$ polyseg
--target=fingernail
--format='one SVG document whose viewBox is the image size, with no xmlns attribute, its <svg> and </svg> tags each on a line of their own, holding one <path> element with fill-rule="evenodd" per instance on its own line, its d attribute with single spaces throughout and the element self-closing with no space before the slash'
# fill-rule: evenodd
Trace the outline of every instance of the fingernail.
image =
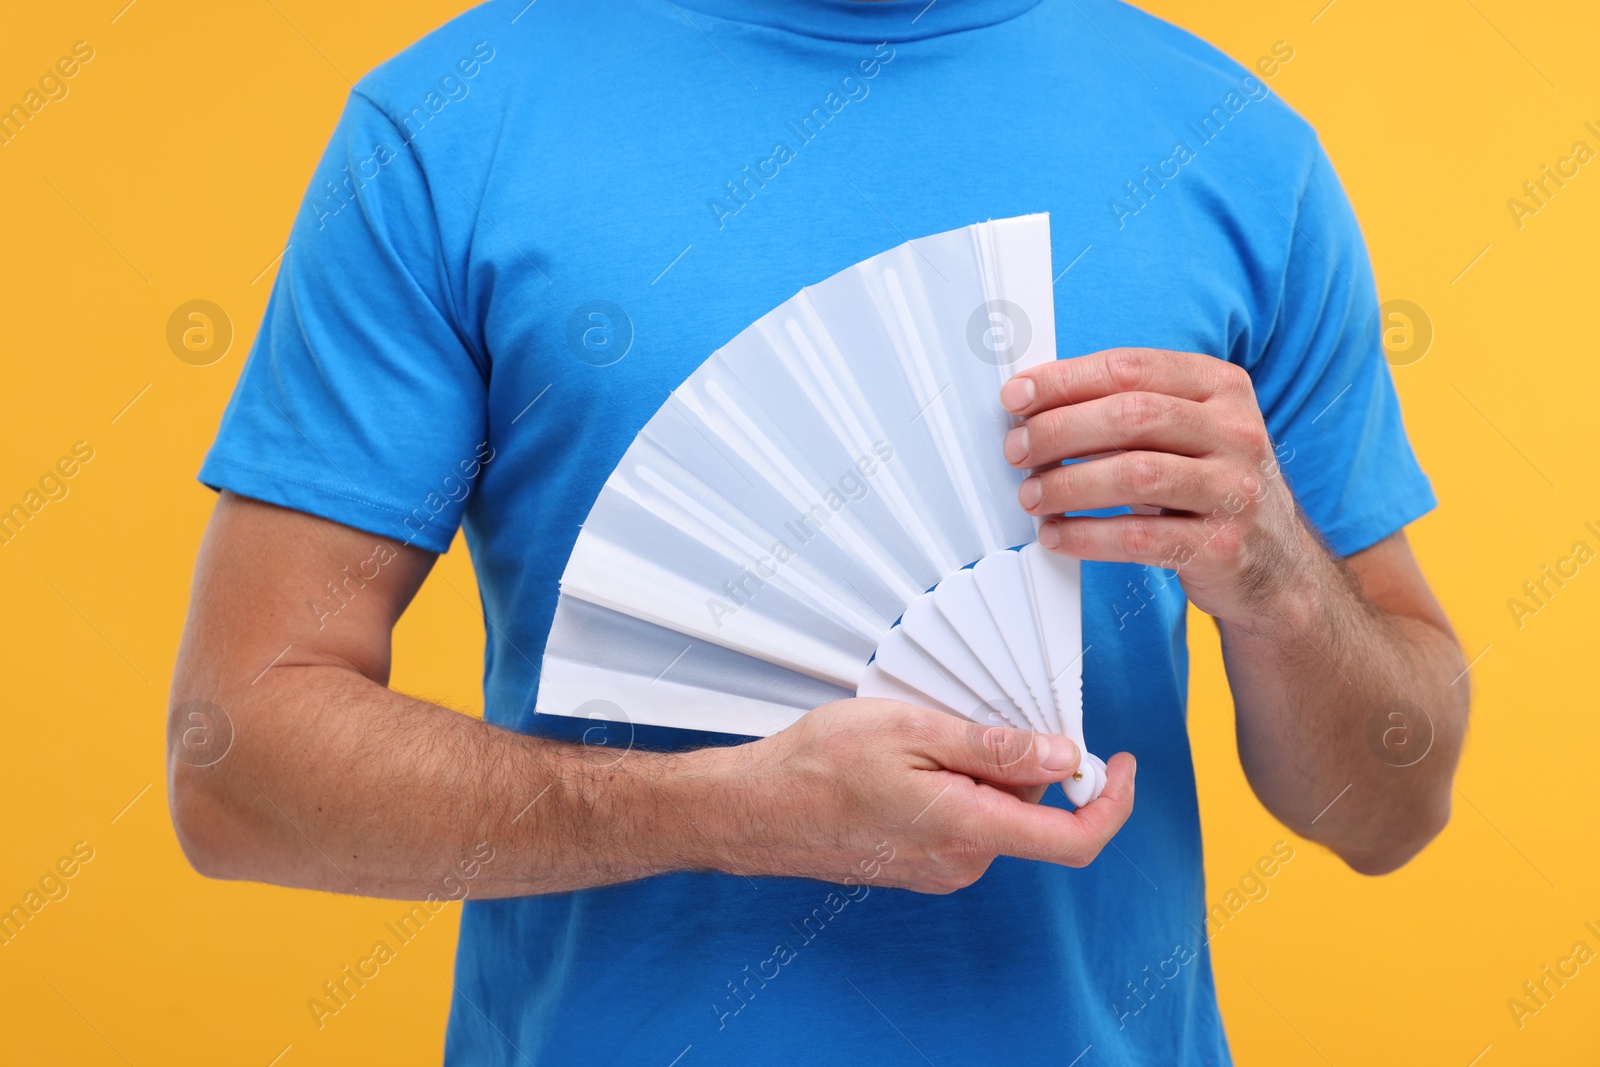
<svg viewBox="0 0 1600 1067">
<path fill-rule="evenodd" d="M 1008 461 L 1014 464 L 1022 462 L 1027 456 L 1029 452 L 1029 432 L 1027 426 L 1019 426 L 1010 430 L 1004 439 L 1003 450 L 1005 456 Z"/>
<path fill-rule="evenodd" d="M 1038 536 L 1039 543 L 1045 548 L 1053 551 L 1060 547 L 1060 536 L 1057 524 L 1052 521 L 1041 525 Z"/>
<path fill-rule="evenodd" d="M 1018 495 L 1020 503 L 1024 509 L 1031 510 L 1041 503 L 1043 494 L 1042 481 L 1038 476 L 1031 476 L 1021 484 Z"/>
<path fill-rule="evenodd" d="M 1005 383 L 1000 392 L 1000 400 L 1003 407 L 1013 413 L 1022 411 L 1031 404 L 1036 394 L 1036 388 L 1030 377 L 1016 377 Z"/>
<path fill-rule="evenodd" d="M 1077 745 L 1069 738 L 1058 736 L 1035 735 L 1034 742 L 1040 767 L 1050 771 L 1066 771 L 1078 761 Z"/>
</svg>

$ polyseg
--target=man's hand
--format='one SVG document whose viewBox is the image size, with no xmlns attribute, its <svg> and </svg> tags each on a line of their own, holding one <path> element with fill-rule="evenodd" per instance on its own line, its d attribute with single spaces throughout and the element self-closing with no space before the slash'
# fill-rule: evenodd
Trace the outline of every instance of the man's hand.
<svg viewBox="0 0 1600 1067">
<path fill-rule="evenodd" d="M 1086 866 L 1126 821 L 1134 804 L 1134 757 L 1122 752 L 1109 761 L 1107 786 L 1099 798 L 1074 812 L 1035 803 L 1047 785 L 1065 780 L 1077 769 L 1080 753 L 1070 738 L 976 723 L 890 700 L 852 699 L 818 707 L 786 730 L 759 742 L 720 751 L 717 774 L 729 810 L 717 821 L 725 847 L 714 865 L 737 873 L 797 875 L 841 882 L 848 878 L 932 893 L 948 893 L 974 883 L 1000 854 L 1076 867 Z"/>
<path fill-rule="evenodd" d="M 1035 805 L 1045 786 L 1071 775 L 1079 755 L 1069 739 L 981 726 L 888 701 L 850 700 L 816 709 L 784 732 L 748 745 L 675 753 L 593 747 L 522 735 L 388 689 L 392 629 L 435 561 L 431 554 L 325 520 L 225 493 L 220 499 L 198 561 L 193 603 L 173 683 L 169 739 L 170 803 L 180 843 L 195 866 L 210 876 L 415 900 L 462 890 L 483 898 L 569 891 L 693 868 L 863 881 L 943 893 L 971 882 L 1001 853 L 1075 865 L 1087 863 L 1128 816 L 1133 794 L 1133 758 L 1113 759 L 1105 794 L 1076 813 Z M 344 593 L 336 613 L 321 600 L 336 581 Z M 382 561 L 376 575 L 357 566 L 363 560 Z"/>
<path fill-rule="evenodd" d="M 1449 818 L 1452 779 L 1466 727 L 1468 695 L 1461 649 L 1400 531 L 1344 560 L 1334 556 L 1310 529 L 1283 478 L 1247 373 L 1230 363 L 1204 355 L 1146 349 L 1115 349 L 1023 370 L 1002 387 L 1001 404 L 1024 420 L 1003 443 L 1007 460 L 1035 472 L 1019 489 L 1020 503 L 1035 516 L 1129 505 L 1135 515 L 1058 518 L 1043 523 L 1039 540 L 1048 548 L 1083 559 L 1141 564 L 1175 571 L 1191 601 L 1216 619 L 1235 702 L 1240 758 L 1257 797 L 1292 830 L 1329 846 L 1362 873 L 1383 873 L 1402 865 L 1444 827 Z M 1397 721 L 1415 750 L 1388 750 Z"/>
<path fill-rule="evenodd" d="M 1195 606 L 1220 620 L 1249 622 L 1293 580 L 1304 558 L 1319 550 L 1278 470 L 1277 460 L 1247 373 L 1231 363 L 1203 355 L 1142 349 L 1117 349 L 1031 368 L 1010 380 L 1000 392 L 1004 407 L 1026 420 L 1007 435 L 1003 452 L 1012 466 L 1037 469 L 1021 486 L 1018 500 L 1035 516 L 1128 505 L 1158 514 L 1060 518 L 1042 525 L 1040 543 L 1078 558 L 1149 565 L 1175 571 Z M 1115 453 L 1063 466 L 1061 460 Z"/>
</svg>

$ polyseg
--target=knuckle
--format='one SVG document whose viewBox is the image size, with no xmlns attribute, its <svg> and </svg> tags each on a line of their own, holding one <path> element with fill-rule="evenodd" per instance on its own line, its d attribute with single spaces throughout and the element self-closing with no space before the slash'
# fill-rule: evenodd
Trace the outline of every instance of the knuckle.
<svg viewBox="0 0 1600 1067">
<path fill-rule="evenodd" d="M 1222 437 L 1230 444 L 1252 451 L 1260 451 L 1269 450 L 1268 436 L 1264 425 L 1260 419 L 1243 414 L 1225 418 L 1221 422 L 1219 428 Z"/>
<path fill-rule="evenodd" d="M 1106 371 L 1112 386 L 1119 391 L 1127 391 L 1137 389 L 1147 379 L 1150 368 L 1149 352 L 1142 349 L 1116 349 L 1108 353 L 1106 359 Z"/>
<path fill-rule="evenodd" d="M 984 727 L 974 724 L 974 730 L 977 734 L 977 748 L 979 757 L 986 766 L 999 767 L 1004 765 L 1009 744 L 1009 730 L 1004 727 L 994 726 Z"/>
<path fill-rule="evenodd" d="M 1155 536 L 1153 526 L 1145 517 L 1133 517 L 1124 522 L 1121 529 L 1121 546 L 1125 554 L 1135 558 L 1144 558 L 1150 554 L 1154 544 Z"/>
<path fill-rule="evenodd" d="M 1120 416 L 1124 430 L 1137 434 L 1151 429 L 1162 418 L 1162 412 L 1151 394 L 1140 392 L 1124 393 L 1120 399 Z"/>
<path fill-rule="evenodd" d="M 1065 436 L 1064 420 L 1069 416 L 1065 409 L 1052 409 L 1037 414 L 1026 420 L 1029 436 L 1030 455 L 1050 454 Z"/>
<path fill-rule="evenodd" d="M 998 771 L 1011 767 L 1031 750 L 1031 736 L 1027 732 L 1004 726 L 992 726 L 984 727 L 974 724 L 979 754 L 986 766 Z"/>
<path fill-rule="evenodd" d="M 1253 384 L 1250 375 L 1241 366 L 1227 361 L 1219 360 L 1216 372 L 1223 390 L 1233 395 L 1240 396 L 1253 394 Z"/>
<path fill-rule="evenodd" d="M 1127 452 L 1121 457 L 1120 470 L 1122 487 L 1131 493 L 1150 494 L 1157 492 L 1162 486 L 1164 472 L 1160 461 L 1154 454 L 1142 452 Z"/>
<path fill-rule="evenodd" d="M 1101 475 L 1101 470 L 1096 469 L 1094 461 L 1064 465 L 1051 471 L 1058 479 L 1063 492 L 1075 495 L 1083 492 L 1091 487 L 1093 480 Z"/>
</svg>

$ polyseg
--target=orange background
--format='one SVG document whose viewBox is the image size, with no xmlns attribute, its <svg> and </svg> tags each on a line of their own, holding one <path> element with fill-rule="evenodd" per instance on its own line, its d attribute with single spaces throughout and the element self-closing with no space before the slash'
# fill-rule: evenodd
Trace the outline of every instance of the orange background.
<svg viewBox="0 0 1600 1067">
<path fill-rule="evenodd" d="M 201 880 L 184 863 L 165 812 L 163 736 L 166 694 L 198 541 L 213 497 L 193 480 L 259 321 L 289 223 L 352 80 L 464 7 L 459 0 L 92 1 L 12 6 L 0 38 L 0 104 L 20 99 L 80 39 L 95 55 L 9 145 L 0 146 L 0 299 L 6 390 L 0 429 L 0 506 L 10 507 L 81 440 L 94 454 L 0 556 L 5 708 L 0 757 L 0 909 L 20 901 L 78 841 L 93 854 L 0 954 L 0 1058 L 12 1063 L 436 1064 L 440 1060 L 457 911 L 433 923 L 319 1032 L 305 1000 L 371 945 L 400 904 Z M 1600 866 L 1595 839 L 1593 648 L 1600 618 L 1600 566 L 1587 566 L 1519 628 L 1506 602 L 1581 539 L 1600 550 L 1595 421 L 1595 252 L 1600 206 L 1600 166 L 1589 164 L 1519 229 L 1505 202 L 1581 138 L 1600 150 L 1600 69 L 1594 60 L 1600 13 L 1593 4 L 1475 0 L 1197 3 L 1160 0 L 1145 5 L 1250 64 L 1285 40 L 1296 55 L 1269 83 L 1318 126 L 1364 223 L 1384 297 L 1417 304 L 1435 332 L 1425 357 L 1399 352 L 1395 372 L 1413 440 L 1444 506 L 1411 530 L 1417 551 L 1475 662 L 1476 707 L 1450 828 L 1397 875 L 1366 880 L 1303 841 L 1257 899 L 1227 920 L 1214 943 L 1223 1010 L 1240 1064 L 1533 1064 L 1594 1062 L 1600 1045 L 1600 964 L 1587 965 L 1519 1028 L 1506 1002 L 1581 940 L 1600 951 Z M 1254 802 L 1239 768 L 1214 630 L 1194 617 L 1193 725 L 1213 903 L 1287 835 Z M 469 558 L 458 540 L 397 630 L 395 687 L 465 710 L 477 710 L 483 634 Z M 176 359 L 165 338 L 173 309 L 196 298 L 219 304 L 234 324 L 232 348 L 206 367 Z"/>
</svg>

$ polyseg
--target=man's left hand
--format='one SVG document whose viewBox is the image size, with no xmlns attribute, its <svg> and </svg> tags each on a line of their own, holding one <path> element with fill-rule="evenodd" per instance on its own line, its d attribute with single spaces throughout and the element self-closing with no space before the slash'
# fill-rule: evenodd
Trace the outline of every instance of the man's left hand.
<svg viewBox="0 0 1600 1067">
<path fill-rule="evenodd" d="M 1039 516 L 1128 505 L 1137 513 L 1108 517 L 1058 517 L 1044 523 L 1038 539 L 1046 548 L 1084 559 L 1143 564 L 1176 571 L 1191 601 L 1216 619 L 1248 625 L 1288 587 L 1309 554 L 1326 556 L 1315 536 L 1309 531 L 1284 480 L 1247 372 L 1227 361 L 1195 353 L 1121 347 L 1037 366 L 1016 375 L 1001 390 L 1002 405 L 1025 421 L 1005 437 L 1004 456 L 1014 466 L 1035 471 L 1021 486 L 1018 499 L 1028 513 Z"/>
</svg>

